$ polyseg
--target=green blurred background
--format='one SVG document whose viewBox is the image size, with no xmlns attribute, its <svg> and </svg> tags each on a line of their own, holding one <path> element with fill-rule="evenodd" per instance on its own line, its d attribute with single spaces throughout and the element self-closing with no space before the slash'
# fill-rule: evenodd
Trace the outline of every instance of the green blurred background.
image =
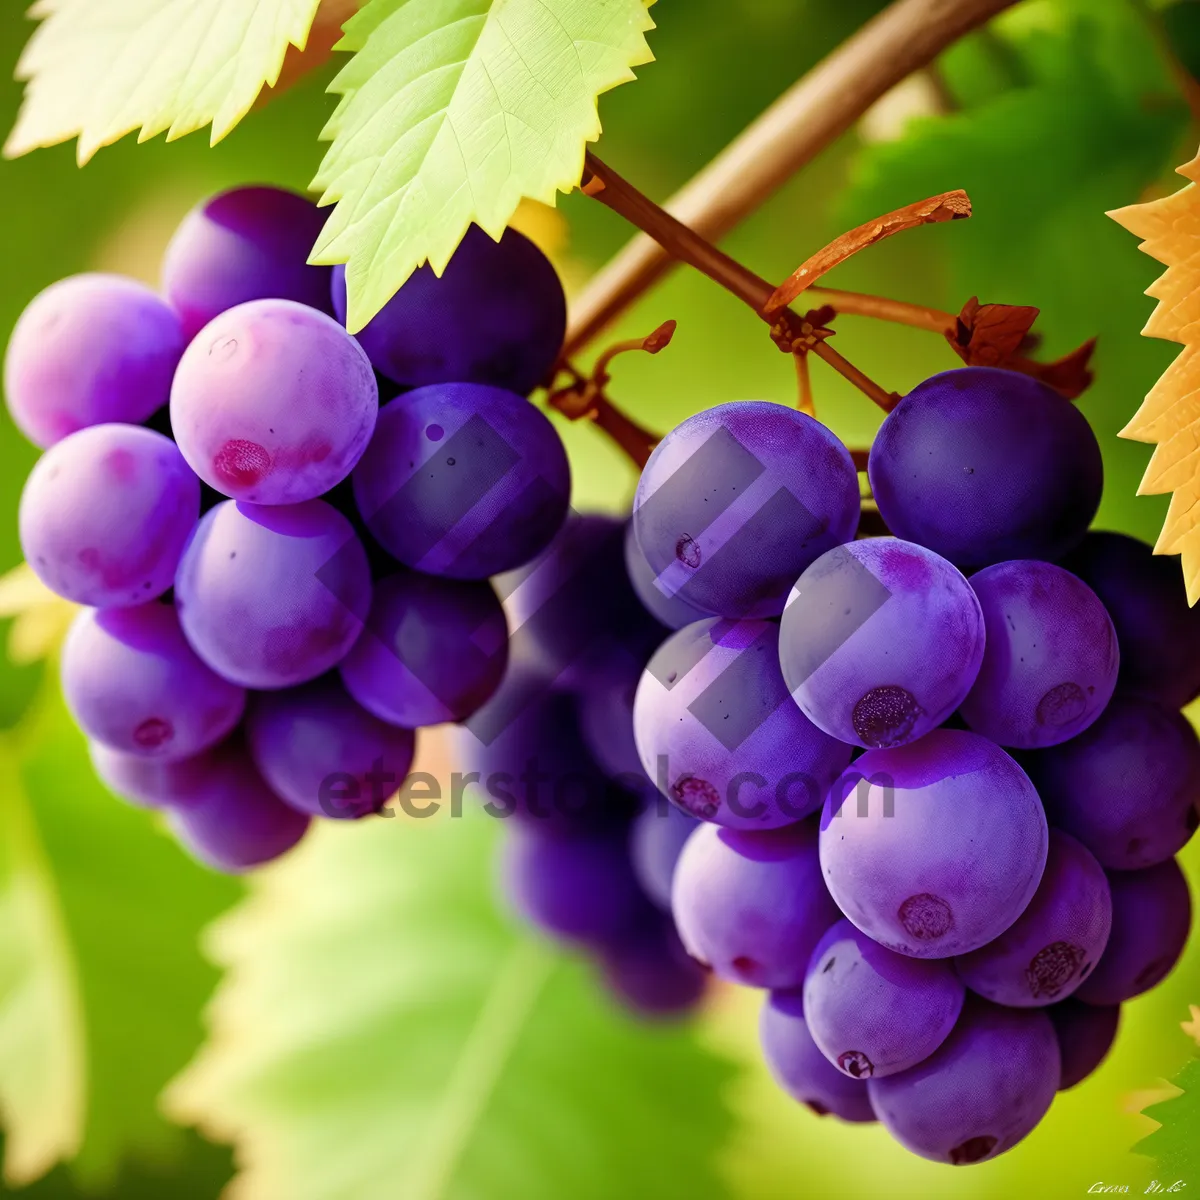
<svg viewBox="0 0 1200 1200">
<path fill-rule="evenodd" d="M 12 1195 L 214 1198 L 234 1170 L 229 1153 L 164 1118 L 157 1097 L 203 1042 L 202 1011 L 220 976 L 209 955 L 236 968 L 216 1017 L 228 1061 L 171 1111 L 202 1112 L 206 1128 L 244 1141 L 246 1162 L 292 1159 L 298 1175 L 261 1171 L 243 1194 L 267 1200 L 316 1198 L 410 1197 L 401 1183 L 387 1184 L 392 1141 L 444 1104 L 438 1073 L 416 1065 L 418 1038 L 390 1005 L 384 961 L 442 955 L 487 996 L 494 954 L 524 938 L 492 911 L 485 832 L 436 834 L 446 877 L 401 897 L 386 862 L 419 878 L 410 843 L 433 835 L 383 827 L 319 837 L 300 862 L 255 884 L 224 937 L 201 944 L 200 930 L 243 900 L 247 888 L 192 866 L 146 815 L 121 806 L 97 786 L 42 665 L 3 662 L 0 673 L 0 1051 L 0 1113 L 9 1132 L 8 1180 L 23 1184 L 76 1142 L 74 1159 Z M 830 284 L 957 310 L 967 298 L 1040 306 L 1045 357 L 1098 335 L 1097 382 L 1081 403 L 1104 446 L 1108 485 L 1098 524 L 1154 539 L 1166 502 L 1134 497 L 1150 449 L 1116 437 L 1176 350 L 1139 336 L 1152 304 L 1142 294 L 1160 271 L 1104 211 L 1174 190 L 1200 136 L 1161 46 L 1166 27 L 1183 62 L 1200 61 L 1191 3 L 1164 19 L 1131 0 L 1027 0 L 990 29 L 967 40 L 818 159 L 727 240 L 727 248 L 764 277 L 780 278 L 836 233 L 873 215 L 951 187 L 966 187 L 975 203 L 972 221 L 908 232 L 838 269 Z M 552 962 L 553 983 L 531 1005 L 497 1089 L 451 1122 L 462 1145 L 438 1195 L 494 1200 L 531 1196 L 942 1197 L 1074 1196 L 1101 1182 L 1143 1191 L 1155 1168 L 1128 1148 L 1154 1125 L 1139 1114 L 1197 1049 L 1179 1027 L 1200 998 L 1200 939 L 1161 989 L 1129 1006 L 1116 1052 L 1096 1077 L 1059 1100 L 1043 1127 L 1010 1155 L 979 1167 L 953 1171 L 905 1155 L 880 1129 L 832 1125 L 793 1105 L 768 1082 L 755 1051 L 756 995 L 722 991 L 693 1026 L 643 1031 L 607 1007 L 575 963 Z M 315 135 L 331 108 L 328 68 L 254 113 L 215 150 L 200 133 L 173 144 L 120 142 L 80 171 L 68 146 L 0 164 L 0 329 L 6 333 L 33 294 L 63 274 L 102 267 L 155 280 L 158 257 L 175 223 L 201 196 L 228 185 L 261 180 L 303 189 L 321 158 Z M 798 77 L 882 6 L 872 0 L 662 0 L 651 42 L 658 61 L 603 101 L 602 156 L 654 198 L 665 199 Z M 619 359 L 610 394 L 656 431 L 725 399 L 794 397 L 794 369 L 748 312 L 706 280 L 681 270 L 632 309 L 612 336 L 633 336 L 675 317 L 679 333 L 665 354 Z M 836 346 L 886 388 L 901 391 L 957 360 L 933 335 L 841 317 Z M 551 211 L 522 213 L 575 290 L 630 234 L 614 214 L 577 193 Z M 627 504 L 635 475 L 587 425 L 563 427 L 577 474 L 577 508 Z M 15 504 L 35 452 L 0 415 L 0 571 L 18 564 Z M 881 415 L 837 376 L 814 364 L 818 414 L 852 445 L 866 445 Z M 20 89 L 8 80 L 29 26 L 13 2 L 0 11 L 0 125 L 11 126 Z M 450 993 L 427 1035 L 452 1053 L 472 1024 Z M 436 894 L 447 939 L 414 937 L 414 911 Z M 1200 886 L 1200 845 L 1186 860 Z"/>
</svg>

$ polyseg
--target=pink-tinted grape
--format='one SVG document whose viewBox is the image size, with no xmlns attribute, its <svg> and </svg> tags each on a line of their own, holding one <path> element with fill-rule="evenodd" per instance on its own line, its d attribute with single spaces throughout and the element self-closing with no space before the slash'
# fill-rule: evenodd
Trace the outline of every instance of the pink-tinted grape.
<svg viewBox="0 0 1200 1200">
<path fill-rule="evenodd" d="M 644 891 L 655 904 L 666 911 L 670 909 L 675 869 L 684 846 L 699 822 L 676 806 L 655 798 L 634 821 L 631 833 L 630 850 L 635 873 Z"/>
<path fill-rule="evenodd" d="M 804 985 L 804 1011 L 809 1032 L 829 1061 L 845 1074 L 856 1079 L 890 1075 L 909 1068 L 931 1055 L 950 1034 L 962 1009 L 966 990 L 947 962 L 914 959 L 884 948 L 843 919 L 828 930 L 812 954 Z"/>
<path fill-rule="evenodd" d="M 504 612 L 490 582 L 453 580 L 403 571 L 376 582 L 366 627 L 339 668 L 346 688 L 359 704 L 384 721 L 411 728 L 461 720 L 475 712 L 497 690 L 507 665 L 507 627 Z"/>
<path fill-rule="evenodd" d="M 173 606 L 153 602 L 136 608 L 82 611 L 75 619 L 64 643 L 61 668 L 64 696 L 75 721 L 90 738 L 115 751 L 151 758 L 176 759 L 191 756 L 223 739 L 240 720 L 245 704 L 244 690 L 215 674 L 199 659 L 185 639 Z"/>
<path fill-rule="evenodd" d="M 176 599 L 184 632 L 200 657 L 219 674 L 246 687 L 269 689 L 290 686 L 316 677 L 340 662 L 361 632 L 370 602 L 371 581 L 365 553 L 346 518 L 324 502 L 315 500 L 292 506 L 270 507 L 224 501 L 204 517 L 183 558 L 176 581 Z"/>
<path fill-rule="evenodd" d="M 868 538 L 829 550 L 800 576 L 791 594 L 780 627 L 780 660 L 784 678 L 797 704 L 815 725 L 842 741 L 868 747 L 896 746 L 911 742 L 943 723 L 964 699 L 976 679 L 984 653 L 984 625 L 979 603 L 966 579 L 952 564 L 920 546 L 890 538 Z"/>
<path fill-rule="evenodd" d="M 49 286 L 29 303 L 12 332 L 4 361 L 4 388 L 10 412 L 19 429 L 34 443 L 44 448 L 83 428 L 113 422 L 140 423 L 166 403 L 174 370 L 186 344 L 178 315 L 157 295 L 140 282 L 113 275 L 86 274 L 68 277 Z"/>
<path fill-rule="evenodd" d="M 566 301 L 554 267 L 534 243 L 513 229 L 506 230 L 498 243 L 472 224 L 439 278 L 428 264 L 419 268 L 375 317 L 357 335 L 378 371 L 408 388 L 448 382 L 471 382 L 495 385 L 525 395 L 546 380 L 558 356 L 566 328 Z M 332 298 L 340 320 L 346 319 L 345 268 L 334 269 Z"/>
<path fill-rule="evenodd" d="M 1089 532 L 1079 547 L 1060 564 L 1081 578 L 1096 592 L 1114 622 L 1121 655 L 1119 687 L 1123 692 L 1160 701 L 1168 708 L 1181 709 L 1200 693 L 1200 607 L 1190 607 L 1178 559 L 1154 554 L 1150 545 L 1121 533 Z"/>
<path fill-rule="evenodd" d="M 974 733 L 942 729 L 906 746 L 864 753 L 839 780 L 821 818 L 820 849 L 826 884 L 845 915 L 863 932 L 892 950 L 919 958 L 944 958 L 967 953 L 995 939 L 1018 918 L 1035 894 L 1049 853 L 1047 823 L 1039 797 L 1025 773 L 1003 750 Z"/>
<path fill-rule="evenodd" d="M 726 403 L 688 418 L 659 442 L 641 475 L 635 498 L 633 522 L 637 541 L 662 594 L 712 614 L 733 618 L 756 618 L 780 615 L 796 577 L 824 552 L 854 537 L 860 510 L 858 477 L 848 451 L 826 427 L 804 413 L 766 401 Z"/>
<path fill-rule="evenodd" d="M 1015 923 L 987 945 L 956 960 L 957 972 L 969 988 L 993 1002 L 1012 1007 L 1041 1007 L 1065 998 L 1077 989 L 1095 967 L 1106 947 L 1112 924 L 1112 903 L 1109 886 L 1102 867 L 1084 846 L 1059 830 L 1051 830 L 1046 868 L 1033 899 Z"/>
<path fill-rule="evenodd" d="M 718 976 L 749 987 L 786 988 L 801 986 L 814 947 L 839 914 L 821 879 L 816 824 L 811 821 L 772 831 L 743 832 L 702 824 L 691 834 L 676 865 L 672 893 L 672 909 L 679 933 L 690 954 L 713 969 Z"/>
<path fill-rule="evenodd" d="M 1086 1004 L 1074 998 L 1070 998 L 1045 1010 L 1053 1022 L 1059 1043 L 1062 1061 L 1062 1075 L 1059 1090 L 1070 1089 L 1091 1075 L 1105 1060 L 1115 1040 L 1120 1025 L 1121 1005 L 1097 1006 Z"/>
<path fill-rule="evenodd" d="M 1082 733 L 1100 716 L 1115 690 L 1120 655 L 1113 624 L 1096 594 L 1074 575 L 1050 563 L 1025 560 L 999 563 L 970 578 L 982 608 L 986 630 L 986 647 L 977 680 L 959 710 L 970 728 L 1006 747 L 1031 749 L 1059 744 Z"/>
<path fill-rule="evenodd" d="M 653 1017 L 679 1017 L 694 1009 L 702 999 L 706 988 L 707 972 L 687 954 L 670 919 L 648 914 L 612 942 L 600 949 L 599 960 L 604 983 L 616 997 L 638 1015 Z"/>
<path fill-rule="evenodd" d="M 334 675 L 301 686 L 255 695 L 246 718 L 246 736 L 250 754 L 267 783 L 286 802 L 307 815 L 353 820 L 377 812 L 406 780 L 414 753 L 414 733 L 383 722 L 356 703 Z"/>
<path fill-rule="evenodd" d="M 1077 998 L 1089 1004 L 1106 1005 L 1120 1004 L 1157 986 L 1174 968 L 1185 949 L 1191 925 L 1192 907 L 1188 882 L 1175 859 L 1138 871 L 1108 873 L 1113 909 L 1112 929 L 1106 950 L 1090 976 L 1075 992 Z"/>
<path fill-rule="evenodd" d="M 820 1116 L 833 1115 L 850 1122 L 867 1123 L 876 1119 L 869 1100 L 866 1081 L 849 1078 L 831 1064 L 814 1041 L 805 1022 L 801 989 L 774 991 L 766 999 L 760 1013 L 760 1041 L 768 1069 L 778 1086 L 794 1099 Z"/>
<path fill-rule="evenodd" d="M 310 818 L 282 801 L 269 787 L 254 766 L 237 737 L 225 743 L 207 759 L 201 772 L 176 794 L 168 810 L 169 825 L 186 850 L 199 861 L 225 873 L 240 873 L 278 858 L 298 843 L 310 825 Z"/>
<path fill-rule="evenodd" d="M 790 699 L 779 665 L 779 627 L 772 622 L 710 618 L 684 628 L 669 638 L 652 658 L 638 686 L 634 706 L 635 737 L 644 770 L 665 795 L 693 816 L 735 829 L 772 829 L 798 821 L 819 809 L 833 781 L 849 762 L 851 749 L 818 729 Z"/>
<path fill-rule="evenodd" d="M 39 578 L 56 593 L 77 603 L 99 607 L 133 606 L 152 600 L 169 589 L 186 542 L 197 524 L 200 508 L 200 485 L 173 443 L 161 435 L 132 425 L 106 424 L 80 430 L 52 446 L 35 465 L 22 492 L 19 514 L 20 540 L 26 559 Z"/>
<path fill-rule="evenodd" d="M 1050 820 L 1087 846 L 1105 868 L 1132 871 L 1170 859 L 1188 843 L 1200 822 L 1200 741 L 1187 719 L 1151 700 L 1117 694 L 1091 728 L 1067 742 L 1028 756 L 1027 767 L 1047 807 Z"/>
<path fill-rule="evenodd" d="M 1098 507 L 1104 475 L 1098 443 L 1085 418 L 1073 404 L 1040 382 L 1020 373 L 983 367 L 970 367 L 937 374 L 912 390 L 888 416 L 875 439 L 868 462 L 872 492 L 887 527 L 899 537 L 924 545 L 967 571 L 1012 559 L 1055 559 L 1079 543 Z"/>
<path fill-rule="evenodd" d="M 180 362 L 171 392 L 171 424 L 181 452 L 199 476 L 218 491 L 237 500 L 270 505 L 294 504 L 317 497 L 347 477 L 369 444 L 378 412 L 378 391 L 373 372 L 360 346 L 330 317 L 288 300 L 258 300 L 230 309 L 212 321 L 191 344 Z"/>
<path fill-rule="evenodd" d="M 330 296 L 331 268 L 308 265 L 307 259 L 324 224 L 325 214 L 303 196 L 273 187 L 255 186 L 238 188 L 218 194 L 195 208 L 183 221 L 168 246 L 162 268 L 162 286 L 168 299 L 182 317 L 189 340 L 217 315 L 244 302 L 268 298 L 291 300 L 328 313 L 332 311 Z"/>
<path fill-rule="evenodd" d="M 936 1162 L 963 1166 L 991 1159 L 1011 1149 L 1032 1131 L 1048 1111 L 1061 1080 L 1061 1057 L 1053 1025 L 1044 1012 L 1007 1009 L 973 998 L 969 1000 L 954 1031 L 934 1054 L 908 1071 L 867 1082 L 875 1113 L 894 1138 L 911 1152 Z"/>
<path fill-rule="evenodd" d="M 518 567 L 538 555 L 558 532 L 566 516 L 570 489 L 570 471 L 562 441 L 546 416 L 524 398 L 504 389 L 479 384 L 451 383 L 420 388 L 391 400 L 380 412 L 375 435 L 353 475 L 354 496 L 369 529 L 384 548 L 404 564 L 430 574 L 477 580 Z"/>
</svg>

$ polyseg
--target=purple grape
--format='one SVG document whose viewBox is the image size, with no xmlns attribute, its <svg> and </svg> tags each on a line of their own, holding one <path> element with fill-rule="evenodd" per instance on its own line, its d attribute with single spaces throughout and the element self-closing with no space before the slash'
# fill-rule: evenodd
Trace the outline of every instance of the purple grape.
<svg viewBox="0 0 1200 1200">
<path fill-rule="evenodd" d="M 207 759 L 205 767 L 173 801 L 168 810 L 168 824 L 188 852 L 199 861 L 225 873 L 239 873 L 278 858 L 298 843 L 310 825 L 310 818 L 283 802 L 268 786 L 254 766 L 238 738 L 225 743 Z"/>
<path fill-rule="evenodd" d="M 633 521 L 637 541 L 662 594 L 712 614 L 733 618 L 758 618 L 780 615 L 795 579 L 824 552 L 855 537 L 860 511 L 858 476 L 848 451 L 825 426 L 803 413 L 769 402 L 747 401 L 721 405 L 686 419 L 658 444 L 642 473 L 635 496 Z"/>
<path fill-rule="evenodd" d="M 130 609 L 84 610 L 74 620 L 63 647 L 61 669 L 64 697 L 76 722 L 88 737 L 112 750 L 149 758 L 178 759 L 193 755 L 223 739 L 239 722 L 247 700 L 242 689 L 215 674 L 199 659 L 185 639 L 174 607 L 154 602 Z"/>
<path fill-rule="evenodd" d="M 668 629 L 677 630 L 709 615 L 677 595 L 672 597 L 666 595 L 655 585 L 656 576 L 637 542 L 633 521 L 626 524 L 624 551 L 627 576 L 634 591 L 644 608 L 663 626 Z"/>
<path fill-rule="evenodd" d="M 366 627 L 339 668 L 347 690 L 363 707 L 383 721 L 410 728 L 461 720 L 475 712 L 496 690 L 504 676 L 507 660 L 507 627 L 504 612 L 491 584 L 485 581 L 460 581 L 402 571 L 376 583 Z"/>
<path fill-rule="evenodd" d="M 826 884 L 845 915 L 863 932 L 890 949 L 918 958 L 943 958 L 965 954 L 995 939 L 1018 918 L 1035 894 L 1048 857 L 1048 829 L 1041 802 L 1025 773 L 1003 750 L 973 733 L 938 729 L 917 742 L 900 748 L 867 751 L 839 779 L 821 817 L 820 849 Z"/>
<path fill-rule="evenodd" d="M 161 808 L 170 806 L 177 796 L 186 796 L 207 768 L 211 755 L 219 752 L 222 744 L 186 758 L 165 760 L 114 750 L 97 741 L 88 741 L 89 753 L 96 775 L 107 788 L 119 798 L 136 807 Z"/>
<path fill-rule="evenodd" d="M 198 206 L 184 219 L 167 248 L 162 269 L 163 290 L 182 318 L 189 340 L 217 315 L 244 302 L 263 299 L 288 299 L 330 314 L 330 267 L 310 266 L 306 262 L 323 227 L 326 216 L 304 197 L 275 187 L 241 187 L 217 195 Z"/>
<path fill-rule="evenodd" d="M 847 766 L 852 750 L 815 727 L 790 699 L 778 662 L 779 627 L 771 622 L 708 618 L 673 634 L 652 658 L 639 684 L 634 705 L 635 734 L 643 768 L 664 794 L 691 815 L 734 829 L 772 829 L 800 820 L 819 809 L 837 775 Z"/>
<path fill-rule="evenodd" d="M 708 975 L 701 966 L 688 956 L 669 917 L 662 916 L 658 919 L 644 919 L 625 931 L 611 944 L 600 949 L 599 959 L 604 983 L 612 993 L 638 1015 L 653 1017 L 678 1017 L 694 1009 L 704 997 Z"/>
<path fill-rule="evenodd" d="M 1169 708 L 1180 709 L 1200 694 L 1200 608 L 1190 608 L 1178 560 L 1172 556 L 1156 556 L 1148 544 L 1123 534 L 1108 532 L 1090 532 L 1078 548 L 1060 564 L 1081 578 L 1097 593 L 1113 620 L 1121 655 L 1119 690 L 1158 701 Z"/>
<path fill-rule="evenodd" d="M 1042 1007 L 1067 997 L 1085 980 L 1104 952 L 1112 925 L 1112 903 L 1109 886 L 1102 867 L 1085 847 L 1059 830 L 1051 830 L 1046 868 L 1036 894 L 1020 917 L 994 941 L 956 960 L 957 973 L 968 987 L 991 1001 L 1011 1007 Z"/>
<path fill-rule="evenodd" d="M 952 1031 L 964 1004 L 965 988 L 947 962 L 909 958 L 880 946 L 843 918 L 827 931 L 812 954 L 804 985 L 804 1011 L 809 1032 L 829 1061 L 846 1075 L 856 1079 L 891 1075 L 916 1065 L 935 1051 Z"/>
<path fill-rule="evenodd" d="M 1112 623 L 1095 593 L 1071 573 L 1049 563 L 1025 560 L 997 564 L 974 575 L 970 580 L 982 607 L 986 631 L 986 647 L 977 680 L 959 710 L 971 729 L 1005 746 L 1027 750 L 1060 744 L 1082 733 L 1100 716 L 1115 690 L 1120 656 Z"/>
<path fill-rule="evenodd" d="M 35 465 L 23 488 L 19 513 L 20 540 L 26 559 L 39 578 L 56 593 L 77 603 L 99 607 L 132 606 L 152 600 L 170 588 L 181 555 L 200 514 L 200 486 L 174 444 L 159 434 L 132 425 L 106 424 L 80 430 L 52 446 Z"/>
<path fill-rule="evenodd" d="M 638 817 L 632 826 L 630 849 L 634 871 L 643 889 L 654 904 L 665 910 L 670 910 L 675 869 L 685 844 L 699 822 L 674 805 L 655 799 Z"/>
<path fill-rule="evenodd" d="M 778 830 L 743 832 L 703 824 L 690 835 L 676 866 L 672 891 L 672 908 L 680 936 L 691 955 L 711 967 L 718 976 L 746 986 L 775 989 L 801 986 L 814 946 L 840 915 L 822 881 L 815 821 L 809 821 Z"/>
<path fill-rule="evenodd" d="M 526 825 L 512 825 L 501 847 L 501 886 L 510 904 L 525 921 L 556 938 L 590 944 L 608 944 L 636 921 L 645 904 L 630 866 L 624 838 L 616 834 L 603 835 L 592 832 L 573 835 L 546 832 Z"/>
<path fill-rule="evenodd" d="M 378 391 L 373 372 L 360 346 L 330 317 L 288 300 L 258 300 L 232 308 L 214 319 L 183 353 L 171 392 L 171 421 L 181 452 L 199 476 L 216 490 L 237 500 L 270 505 L 292 504 L 315 498 L 345 479 L 366 450 L 378 415 Z"/>
<path fill-rule="evenodd" d="M 843 742 L 876 748 L 901 745 L 915 740 L 943 723 L 961 703 L 976 679 L 984 654 L 984 625 L 979 603 L 966 579 L 950 563 L 920 546 L 881 536 L 830 549 L 801 575 L 791 594 L 780 627 L 780 660 L 784 678 L 795 701 L 815 725 Z"/>
<path fill-rule="evenodd" d="M 1121 1009 L 1119 1005 L 1095 1006 L 1071 998 L 1045 1009 L 1054 1025 L 1060 1048 L 1062 1063 L 1062 1075 L 1059 1091 L 1070 1089 L 1091 1075 L 1106 1058 L 1115 1040 L 1120 1023 Z"/>
<path fill-rule="evenodd" d="M 910 1151 L 930 1160 L 965 1166 L 993 1158 L 1011 1149 L 1035 1128 L 1048 1111 L 1061 1080 L 1061 1059 L 1053 1024 L 1043 1012 L 1007 1009 L 973 998 L 968 1001 L 953 1032 L 933 1055 L 905 1072 L 867 1082 L 873 1109 L 890 1134 Z"/>
<path fill-rule="evenodd" d="M 257 695 L 250 707 L 246 723 L 246 739 L 252 759 L 268 784 L 285 802 L 307 815 L 356 820 L 379 811 L 404 783 L 413 760 L 414 733 L 383 722 L 356 704 L 336 677 L 326 677 L 301 686 Z"/>
<path fill-rule="evenodd" d="M 4 389 L 12 418 L 23 434 L 40 447 L 47 447 L 83 428 L 114 422 L 137 424 L 166 404 L 174 371 L 186 344 L 178 316 L 159 296 L 139 282 L 113 275 L 86 274 L 68 277 L 49 286 L 28 304 L 11 334 L 4 362 Z"/>
<path fill-rule="evenodd" d="M 427 265 L 419 268 L 376 316 L 357 335 L 378 371 L 408 388 L 456 381 L 489 384 L 526 395 L 546 380 L 562 346 L 566 325 L 566 301 L 554 267 L 536 245 L 515 230 L 507 229 L 498 243 L 472 224 L 440 277 Z M 340 320 L 346 319 L 345 268 L 334 268 L 332 298 Z"/>
<path fill-rule="evenodd" d="M 1157 986 L 1176 965 L 1187 943 L 1191 925 L 1192 905 L 1187 881 L 1175 859 L 1136 872 L 1108 872 L 1113 908 L 1112 930 L 1106 950 L 1088 979 L 1075 992 L 1076 998 L 1089 1004 L 1105 1006 L 1122 1003 Z"/>
<path fill-rule="evenodd" d="M 782 1090 L 820 1116 L 833 1115 L 850 1122 L 865 1123 L 876 1119 L 869 1100 L 866 1082 L 848 1077 L 835 1068 L 823 1054 L 812 1037 L 805 1022 L 801 989 L 774 992 L 768 995 L 760 1013 L 760 1037 L 765 1060 L 772 1077 Z"/>
<path fill-rule="evenodd" d="M 1195 805 L 1200 798 L 1200 742 L 1188 720 L 1150 700 L 1117 695 L 1090 729 L 1067 742 L 1028 756 L 1028 769 L 1046 805 L 1050 820 L 1085 845 L 1106 869 L 1136 870 L 1167 860 L 1180 851 L 1192 837 L 1200 818 Z"/>
<path fill-rule="evenodd" d="M 578 715 L 581 734 L 592 756 L 603 771 L 610 776 L 643 781 L 642 790 L 648 799 L 657 796 L 657 791 L 645 775 L 637 749 L 633 721 L 633 706 L 641 671 L 630 664 L 623 676 L 597 682 L 578 693 Z"/>
<path fill-rule="evenodd" d="M 225 500 L 204 517 L 184 555 L 176 581 L 176 597 L 183 629 L 196 652 L 219 674 L 248 688 L 271 689 L 300 683 L 324 673 L 343 658 L 361 632 L 370 602 L 370 575 L 365 553 L 346 518 L 323 502 L 315 500 L 292 506 L 264 507 Z"/>
<path fill-rule="evenodd" d="M 1084 416 L 1068 401 L 1039 381 L 1015 372 L 971 366 L 935 375 L 912 390 L 885 420 L 871 449 L 868 472 L 874 498 L 887 527 L 897 536 L 928 547 L 966 571 L 1011 559 L 1055 559 L 1080 542 L 1099 504 L 1104 476 L 1099 446 Z"/>
<path fill-rule="evenodd" d="M 396 398 L 382 408 L 370 447 L 353 473 L 354 495 L 367 526 L 383 547 L 404 564 L 429 574 L 480 580 L 525 564 L 546 548 L 566 518 L 570 487 L 570 471 L 562 441 L 544 414 L 514 392 L 478 384 L 452 383 L 421 388 Z"/>
</svg>

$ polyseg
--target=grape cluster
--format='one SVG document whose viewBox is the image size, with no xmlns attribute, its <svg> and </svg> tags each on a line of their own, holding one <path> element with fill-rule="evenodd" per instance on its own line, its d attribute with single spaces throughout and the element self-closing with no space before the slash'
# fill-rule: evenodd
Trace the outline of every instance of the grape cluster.
<svg viewBox="0 0 1200 1200">
<path fill-rule="evenodd" d="M 911 1152 L 942 1163 L 973 1164 L 1007 1151 L 1038 1125 L 1058 1090 L 1076 1085 L 1101 1063 L 1116 1035 L 1121 1004 L 1157 985 L 1180 959 L 1192 920 L 1188 886 L 1175 858 L 1200 824 L 1200 741 L 1178 710 L 1200 693 L 1200 613 L 1189 609 L 1177 565 L 1124 535 L 1088 531 L 1102 492 L 1100 452 L 1087 422 L 1069 402 L 1031 377 L 1000 369 L 962 368 L 925 380 L 887 416 L 868 458 L 870 490 L 891 536 L 856 539 L 860 490 L 848 451 L 812 417 L 765 403 L 726 403 L 683 422 L 654 450 L 636 490 L 630 576 L 647 606 L 675 631 L 652 656 L 638 683 L 632 712 L 640 765 L 661 793 L 701 823 L 687 838 L 671 878 L 672 913 L 685 946 L 720 978 L 769 992 L 761 1014 L 761 1045 L 772 1076 L 797 1101 L 852 1122 L 878 1120 Z"/>
</svg>

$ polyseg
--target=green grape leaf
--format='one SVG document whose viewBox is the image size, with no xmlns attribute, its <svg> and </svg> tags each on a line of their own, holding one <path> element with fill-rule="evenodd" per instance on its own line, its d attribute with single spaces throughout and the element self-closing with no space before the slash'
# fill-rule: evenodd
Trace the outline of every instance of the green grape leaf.
<svg viewBox="0 0 1200 1200">
<path fill-rule="evenodd" d="M 599 137 L 597 95 L 633 78 L 632 67 L 652 61 L 645 34 L 653 25 L 647 10 L 653 0 L 373 0 L 347 24 L 339 48 L 357 52 L 330 87 L 342 98 L 322 136 L 332 141 L 313 186 L 324 189 L 322 203 L 338 202 L 313 251 L 313 263 L 347 263 L 348 328 L 359 331 L 425 260 L 440 273 L 472 221 L 498 239 L 523 196 L 553 204 L 556 193 L 579 185 L 586 142 Z"/>
<path fill-rule="evenodd" d="M 31 13 L 42 20 L 19 60 L 16 77 L 26 82 L 24 103 L 3 150 L 9 158 L 78 137 L 77 156 L 82 165 L 100 148 L 139 128 L 142 142 L 166 130 L 169 141 L 211 124 L 213 144 L 225 136 L 251 108 L 263 86 L 277 83 L 289 45 L 302 51 L 321 0 L 39 0 Z"/>
<path fill-rule="evenodd" d="M 95 780 L 84 743 L 54 690 L 0 746 L 0 1110 L 6 1134 L 5 1178 L 23 1184 L 47 1172 L 58 1160 L 71 1159 L 76 1176 L 93 1188 L 111 1181 L 127 1156 L 165 1163 L 184 1151 L 185 1139 L 157 1110 L 157 1097 L 164 1084 L 189 1059 L 200 1039 L 200 1010 L 216 979 L 198 951 L 198 932 L 237 898 L 241 885 L 195 866 L 157 826 L 158 818 L 117 801 Z"/>
<path fill-rule="evenodd" d="M 1160 1127 L 1137 1144 L 1137 1151 L 1154 1159 L 1159 1170 L 1159 1181 L 1169 1186 L 1178 1180 L 1188 1182 L 1200 1178 L 1200 1057 L 1190 1061 L 1173 1081 L 1182 1091 L 1177 1097 L 1154 1104 L 1144 1110 L 1145 1115 L 1160 1123 Z"/>
<path fill-rule="evenodd" d="M 724 1196 L 715 1165 L 729 1122 L 722 1096 L 732 1069 L 702 1048 L 691 1025 L 648 1026 L 623 1015 L 583 965 L 567 960 L 501 915 L 492 883 L 492 856 L 503 824 L 476 811 L 463 818 L 325 825 L 253 888 L 249 900 L 214 927 L 210 949 L 227 973 L 210 1010 L 210 1041 L 165 1095 L 170 1112 L 218 1140 L 233 1141 L 242 1172 L 233 1185 L 237 1196 L 306 1200 L 466 1200 L 611 1200 L 616 1196 Z"/>
</svg>

